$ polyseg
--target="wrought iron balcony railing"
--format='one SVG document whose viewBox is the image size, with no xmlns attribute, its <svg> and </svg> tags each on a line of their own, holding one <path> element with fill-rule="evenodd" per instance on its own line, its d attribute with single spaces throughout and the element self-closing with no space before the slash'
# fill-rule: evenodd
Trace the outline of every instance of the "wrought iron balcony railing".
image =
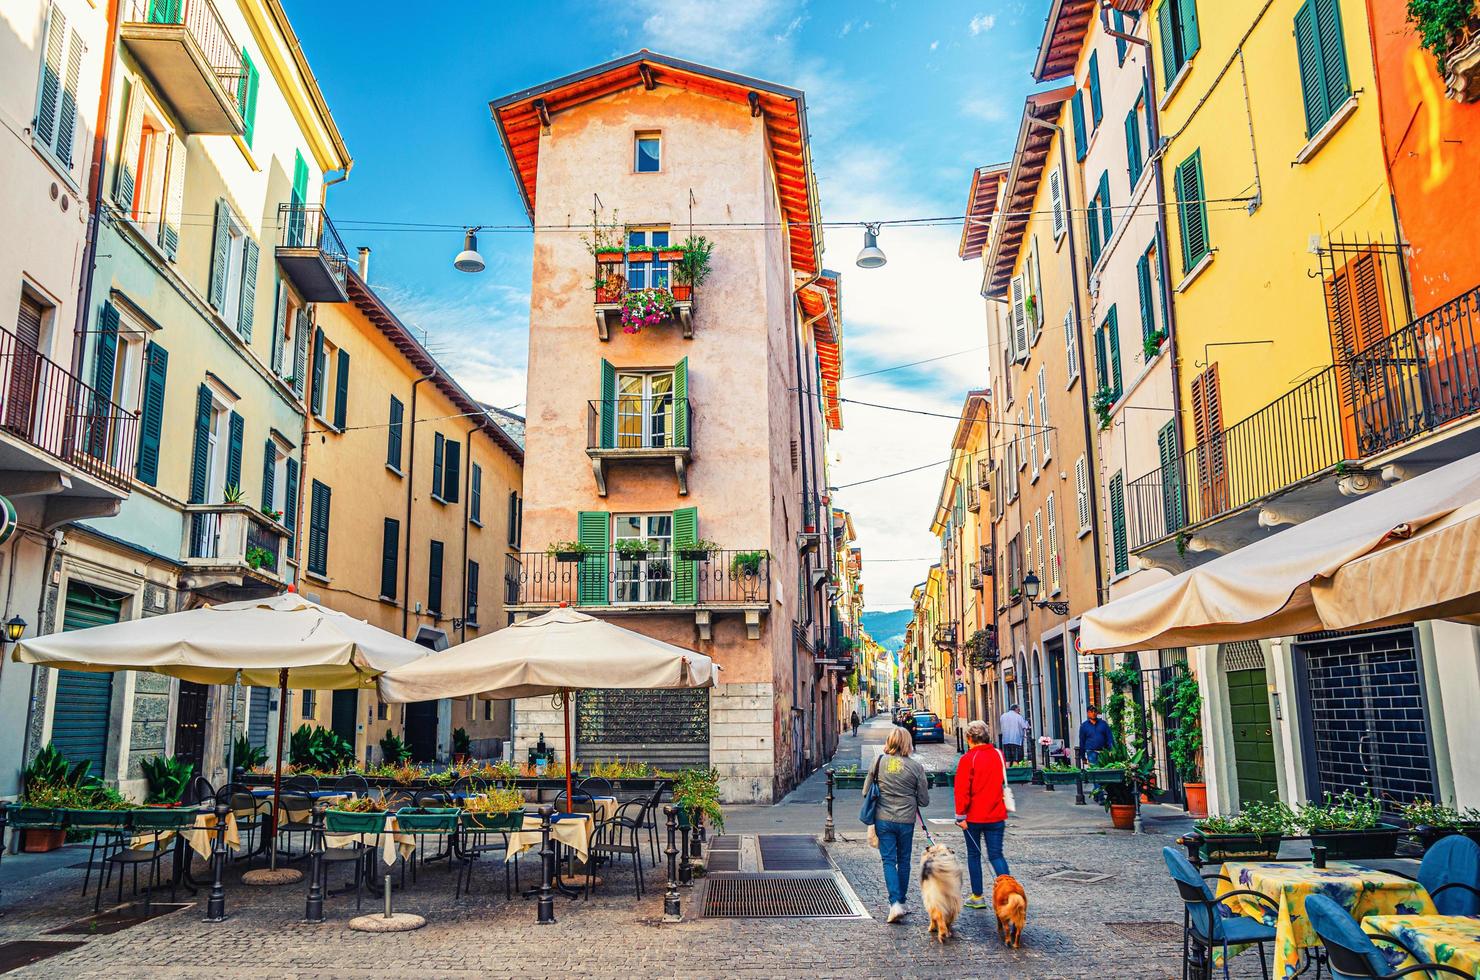
<svg viewBox="0 0 1480 980">
<path fill-rule="evenodd" d="M 246 90 L 247 73 L 241 46 L 236 42 L 212 0 L 128 0 L 119 35 L 171 104 L 190 133 L 240 135 L 245 132 L 244 112 L 250 111 L 247 103 L 255 94 Z"/>
<path fill-rule="evenodd" d="M 1480 411 L 1480 287 L 1476 287 L 1378 341 L 1338 361 L 1257 412 L 1162 467 L 1131 482 L 1126 486 L 1128 535 L 1131 550 L 1147 547 L 1349 462 L 1359 462 Z"/>
<path fill-rule="evenodd" d="M 344 244 L 323 206 L 292 203 L 279 204 L 278 214 L 280 241 L 276 249 L 276 256 L 283 273 L 306 302 L 346 302 L 349 261 Z"/>
<path fill-rule="evenodd" d="M 667 550 L 638 555 L 617 550 L 575 553 L 526 552 L 506 559 L 505 592 L 507 604 L 521 607 L 590 606 L 607 608 L 668 606 L 679 608 L 766 606 L 770 600 L 770 559 L 765 551 L 716 550 L 710 551 Z"/>
<path fill-rule="evenodd" d="M 0 429 L 56 459 L 116 487 L 128 489 L 133 479 L 139 440 L 138 416 L 122 407 L 45 356 L 11 331 L 0 327 Z"/>
<path fill-rule="evenodd" d="M 677 399 L 671 394 L 654 396 L 619 396 L 611 400 L 593 400 L 588 402 L 587 425 L 587 449 L 639 454 L 646 452 L 666 453 L 689 449 L 691 445 L 692 403 L 686 399 Z"/>
<path fill-rule="evenodd" d="M 190 565 L 240 566 L 279 580 L 284 580 L 283 567 L 287 531 L 281 524 L 251 507 L 240 504 L 220 504 L 216 505 L 190 505 L 189 510 L 187 553 Z"/>
</svg>

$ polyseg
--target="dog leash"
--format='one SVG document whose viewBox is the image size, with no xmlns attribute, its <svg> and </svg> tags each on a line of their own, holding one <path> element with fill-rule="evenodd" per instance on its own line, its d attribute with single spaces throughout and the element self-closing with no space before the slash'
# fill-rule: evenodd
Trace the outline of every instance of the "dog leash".
<svg viewBox="0 0 1480 980">
<path fill-rule="evenodd" d="M 923 832 L 930 846 L 935 846 L 936 840 L 930 832 L 924 818 L 923 813 L 917 807 L 917 815 Z"/>
</svg>

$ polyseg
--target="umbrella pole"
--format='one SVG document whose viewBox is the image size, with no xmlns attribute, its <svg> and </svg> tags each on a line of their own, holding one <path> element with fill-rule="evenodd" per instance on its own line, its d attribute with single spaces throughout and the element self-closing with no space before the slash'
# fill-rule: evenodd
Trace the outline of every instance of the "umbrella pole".
<svg viewBox="0 0 1480 980">
<path fill-rule="evenodd" d="M 272 818 L 273 834 L 271 845 L 271 867 L 275 872 L 277 854 L 276 843 L 278 835 L 276 823 L 280 810 L 280 802 L 284 749 L 286 738 L 288 708 L 287 697 L 288 667 L 280 668 L 279 681 L 279 718 Z"/>
<path fill-rule="evenodd" d="M 565 757 L 566 790 L 567 798 L 567 813 L 573 813 L 572 745 L 571 732 L 571 691 L 567 688 L 562 694 L 564 709 Z"/>
<path fill-rule="evenodd" d="M 233 782 L 234 770 L 234 749 L 237 701 L 240 693 L 241 671 L 238 668 L 230 694 L 231 700 L 231 707 L 227 738 L 226 760 L 227 764 L 225 783 Z"/>
</svg>

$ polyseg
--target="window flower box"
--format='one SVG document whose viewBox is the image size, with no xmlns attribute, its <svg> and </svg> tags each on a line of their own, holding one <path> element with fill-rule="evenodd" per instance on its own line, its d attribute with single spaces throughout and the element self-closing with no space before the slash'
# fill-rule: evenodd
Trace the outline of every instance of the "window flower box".
<svg viewBox="0 0 1480 980">
<path fill-rule="evenodd" d="M 627 259 L 629 263 L 650 262 L 654 260 L 655 253 L 650 250 L 632 250 L 627 253 Z"/>
<path fill-rule="evenodd" d="M 682 261 L 685 256 L 684 250 L 678 247 L 673 249 L 660 249 L 657 253 L 657 259 L 660 261 L 671 262 Z"/>
<path fill-rule="evenodd" d="M 619 248 L 597 250 L 595 253 L 595 258 L 598 263 L 619 263 L 623 262 L 626 254 L 624 250 Z"/>
</svg>

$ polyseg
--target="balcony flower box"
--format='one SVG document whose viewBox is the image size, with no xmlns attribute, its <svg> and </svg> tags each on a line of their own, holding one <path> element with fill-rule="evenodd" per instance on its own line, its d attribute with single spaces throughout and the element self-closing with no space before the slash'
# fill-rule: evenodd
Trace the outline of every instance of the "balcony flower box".
<svg viewBox="0 0 1480 980">
<path fill-rule="evenodd" d="M 682 261 L 686 255 L 682 249 L 660 249 L 657 253 L 657 259 L 660 261 L 671 262 Z"/>
<path fill-rule="evenodd" d="M 621 320 L 625 333 L 637 333 L 642 326 L 659 324 L 672 318 L 674 297 L 667 289 L 655 288 L 628 291 L 622 301 Z"/>
<path fill-rule="evenodd" d="M 611 273 L 597 278 L 594 285 L 596 296 L 596 304 L 611 304 L 620 303 L 625 292 L 627 284 L 625 276 L 615 273 Z"/>
<path fill-rule="evenodd" d="M 595 252 L 595 258 L 598 263 L 610 264 L 621 263 L 625 257 L 625 251 L 619 248 L 614 248 L 610 249 L 602 249 Z"/>
<path fill-rule="evenodd" d="M 629 263 L 652 262 L 655 254 L 652 250 L 632 250 L 627 253 L 627 259 Z"/>
</svg>

